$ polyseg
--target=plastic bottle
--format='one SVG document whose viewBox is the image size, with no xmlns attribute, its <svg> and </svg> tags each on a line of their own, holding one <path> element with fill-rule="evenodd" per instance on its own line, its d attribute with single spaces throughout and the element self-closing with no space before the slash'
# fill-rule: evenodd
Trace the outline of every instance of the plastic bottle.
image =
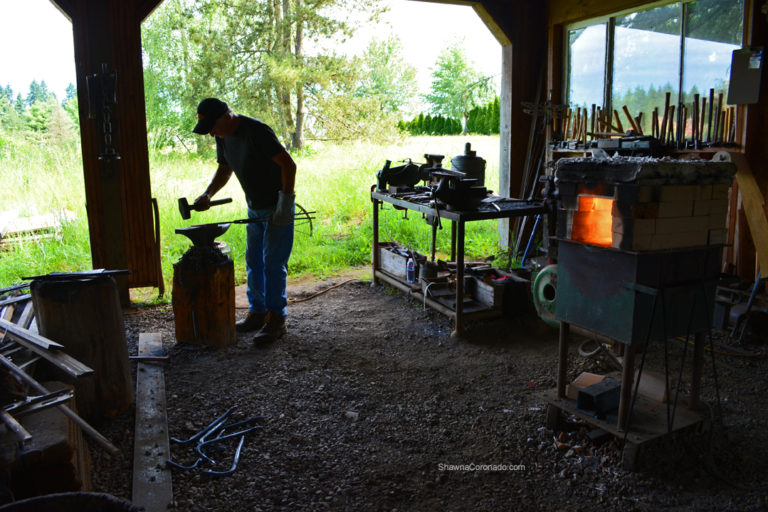
<svg viewBox="0 0 768 512">
<path fill-rule="evenodd" d="M 415 263 L 412 257 L 407 260 L 406 270 L 407 270 L 406 274 L 406 278 L 407 282 L 412 283 L 416 283 L 416 270 Z"/>
</svg>

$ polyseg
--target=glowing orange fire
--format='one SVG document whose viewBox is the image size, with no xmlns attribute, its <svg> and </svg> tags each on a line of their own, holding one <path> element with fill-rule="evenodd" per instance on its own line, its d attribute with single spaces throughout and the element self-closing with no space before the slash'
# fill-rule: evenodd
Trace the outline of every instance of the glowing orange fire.
<svg viewBox="0 0 768 512">
<path fill-rule="evenodd" d="M 579 196 L 578 211 L 574 212 L 572 230 L 572 240 L 596 245 L 610 247 L 612 244 L 612 205 L 613 201 L 611 198 L 592 196 Z"/>
</svg>

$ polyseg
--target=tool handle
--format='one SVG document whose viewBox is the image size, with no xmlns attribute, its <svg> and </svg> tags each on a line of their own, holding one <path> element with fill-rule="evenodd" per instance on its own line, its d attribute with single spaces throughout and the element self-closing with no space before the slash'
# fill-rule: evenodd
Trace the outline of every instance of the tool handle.
<svg viewBox="0 0 768 512">
<path fill-rule="evenodd" d="M 232 198 L 222 198 L 224 199 L 213 200 L 209 202 L 209 206 L 214 206 L 228 203 L 232 202 Z"/>
</svg>

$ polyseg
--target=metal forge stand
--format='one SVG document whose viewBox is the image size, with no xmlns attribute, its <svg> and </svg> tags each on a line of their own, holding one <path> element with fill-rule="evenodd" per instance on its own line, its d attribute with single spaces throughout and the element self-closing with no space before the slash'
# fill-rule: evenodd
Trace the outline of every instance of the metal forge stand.
<svg viewBox="0 0 768 512">
<path fill-rule="evenodd" d="M 702 421 L 699 410 L 705 334 L 709 332 L 721 247 L 715 246 L 649 253 L 636 253 L 596 247 L 559 240 L 557 317 L 560 321 L 557 386 L 543 395 L 547 403 L 547 428 L 558 428 L 561 412 L 567 412 L 624 440 L 622 463 L 627 470 L 636 470 L 641 447 L 646 443 L 685 429 L 693 428 Z M 576 401 L 566 397 L 570 324 L 595 332 L 625 344 L 618 415 L 615 422 L 599 419 L 589 411 L 578 409 Z M 636 350 L 646 350 L 653 339 L 664 342 L 672 337 L 694 333 L 693 363 L 687 407 L 677 407 L 677 398 L 668 393 L 665 405 L 638 394 L 639 382 L 635 382 Z M 642 378 L 644 354 L 639 368 L 638 381 Z M 665 367 L 668 381 L 670 368 Z"/>
<path fill-rule="evenodd" d="M 451 210 L 439 206 L 426 195 L 413 193 L 397 194 L 378 192 L 374 190 L 371 194 L 373 209 L 373 243 L 372 248 L 373 280 L 376 285 L 380 279 L 410 294 L 436 310 L 454 319 L 455 327 L 452 336 L 461 336 L 465 319 L 487 317 L 487 312 L 465 312 L 463 306 L 465 291 L 464 287 L 465 265 L 464 259 L 465 241 L 465 223 L 472 221 L 519 217 L 546 213 L 548 209 L 543 200 L 522 200 L 489 196 L 490 201 L 483 202 L 474 210 Z M 394 205 L 396 209 L 417 211 L 435 219 L 432 225 L 431 261 L 435 262 L 435 247 L 439 219 L 451 220 L 451 260 L 456 261 L 456 284 L 455 307 L 452 309 L 428 297 L 424 297 L 419 286 L 410 284 L 382 270 L 379 255 L 379 209 L 385 202 Z"/>
</svg>

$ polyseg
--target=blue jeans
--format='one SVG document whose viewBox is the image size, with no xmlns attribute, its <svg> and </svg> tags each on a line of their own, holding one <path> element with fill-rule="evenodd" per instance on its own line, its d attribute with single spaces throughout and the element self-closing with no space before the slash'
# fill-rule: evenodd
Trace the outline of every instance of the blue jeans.
<svg viewBox="0 0 768 512">
<path fill-rule="evenodd" d="M 250 312 L 261 313 L 269 311 L 284 317 L 287 315 L 287 295 L 286 290 L 287 264 L 292 249 L 294 232 L 293 222 L 285 226 L 276 226 L 270 221 L 275 208 L 253 210 L 248 207 L 248 219 L 257 219 L 257 222 L 248 223 L 246 229 L 247 235 L 245 256 L 247 280 L 247 294 Z"/>
</svg>

